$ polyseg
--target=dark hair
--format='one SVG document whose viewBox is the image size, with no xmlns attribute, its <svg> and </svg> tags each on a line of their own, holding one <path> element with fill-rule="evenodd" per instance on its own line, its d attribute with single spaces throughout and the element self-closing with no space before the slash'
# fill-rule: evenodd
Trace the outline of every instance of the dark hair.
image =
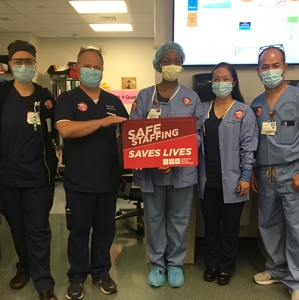
<svg viewBox="0 0 299 300">
<path fill-rule="evenodd" d="M 215 66 L 212 71 L 212 76 L 213 78 L 214 71 L 219 68 L 222 67 L 224 67 L 228 69 L 230 73 L 233 78 L 233 81 L 235 81 L 235 84 L 232 90 L 232 98 L 240 102 L 244 103 L 244 99 L 240 91 L 238 77 L 235 68 L 230 64 L 225 62 L 221 62 Z"/>
<path fill-rule="evenodd" d="M 280 52 L 282 56 L 282 61 L 284 65 L 286 61 L 286 58 L 284 50 L 280 48 L 272 46 L 269 46 L 269 47 L 260 52 L 258 56 L 258 66 L 260 66 L 260 61 L 262 56 L 267 50 L 272 49 L 276 49 Z"/>
<path fill-rule="evenodd" d="M 10 61 L 13 55 L 13 54 L 19 51 L 25 51 L 29 53 L 33 56 L 36 57 L 36 49 L 30 42 L 23 40 L 15 40 L 15 41 L 9 44 L 7 48 L 8 52 L 9 59 Z"/>
</svg>

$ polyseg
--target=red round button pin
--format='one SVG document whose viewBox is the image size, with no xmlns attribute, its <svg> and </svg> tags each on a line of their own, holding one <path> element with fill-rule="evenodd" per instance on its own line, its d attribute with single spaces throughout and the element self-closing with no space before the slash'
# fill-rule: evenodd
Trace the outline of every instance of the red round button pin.
<svg viewBox="0 0 299 300">
<path fill-rule="evenodd" d="M 255 111 L 256 116 L 260 116 L 263 112 L 263 108 L 261 107 L 257 107 L 256 112 Z"/>
<path fill-rule="evenodd" d="M 234 113 L 234 117 L 237 118 L 242 118 L 244 115 L 244 111 L 242 110 L 238 110 Z"/>
<path fill-rule="evenodd" d="M 191 101 L 191 99 L 187 97 L 185 97 L 183 98 L 183 102 L 186 106 L 190 105 Z"/>
<path fill-rule="evenodd" d="M 131 110 L 136 110 L 138 106 L 138 104 L 135 100 L 132 105 Z"/>
<path fill-rule="evenodd" d="M 79 110 L 84 112 L 84 110 L 85 112 L 88 108 L 87 104 L 83 102 L 79 102 L 77 107 L 78 107 Z"/>
<path fill-rule="evenodd" d="M 51 109 L 53 106 L 53 104 L 51 100 L 46 100 L 44 104 L 47 109 Z"/>
</svg>

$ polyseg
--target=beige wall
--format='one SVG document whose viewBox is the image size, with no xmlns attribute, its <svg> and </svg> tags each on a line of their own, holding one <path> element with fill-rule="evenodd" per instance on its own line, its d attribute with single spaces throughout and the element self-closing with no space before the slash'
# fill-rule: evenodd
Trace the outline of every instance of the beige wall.
<svg viewBox="0 0 299 300">
<path fill-rule="evenodd" d="M 104 46 L 105 51 L 103 56 L 104 62 L 104 66 L 103 81 L 110 85 L 112 89 L 116 90 L 121 89 L 121 77 L 137 77 L 137 90 L 155 84 L 155 72 L 152 66 L 152 60 L 154 55 L 153 38 L 126 38 L 124 39 L 118 38 L 70 39 L 41 39 L 32 34 L 22 33 L 10 34 L 4 33 L 0 33 L 0 54 L 7 55 L 7 47 L 9 43 L 17 39 L 22 39 L 30 41 L 37 48 L 37 73 L 34 79 L 36 82 L 44 86 L 50 87 L 50 81 L 47 72 L 48 67 L 54 64 L 61 65 L 66 64 L 71 61 L 76 61 L 78 52 L 81 46 L 91 45 L 98 46 Z"/>
<path fill-rule="evenodd" d="M 98 46 L 104 46 L 104 53 L 103 57 L 104 61 L 104 66 L 103 81 L 110 85 L 113 90 L 121 89 L 121 77 L 137 77 L 137 90 L 154 84 L 154 70 L 152 67 L 152 60 L 154 52 L 152 38 L 143 38 L 133 39 L 128 38 L 124 39 L 117 38 L 111 39 L 104 38 L 102 39 L 41 39 L 41 53 L 39 57 L 38 66 L 39 70 L 43 73 L 43 83 L 45 86 L 49 86 L 49 77 L 46 72 L 49 66 L 53 64 L 66 64 L 71 61 L 76 61 L 78 52 L 81 46 L 91 45 Z"/>
</svg>

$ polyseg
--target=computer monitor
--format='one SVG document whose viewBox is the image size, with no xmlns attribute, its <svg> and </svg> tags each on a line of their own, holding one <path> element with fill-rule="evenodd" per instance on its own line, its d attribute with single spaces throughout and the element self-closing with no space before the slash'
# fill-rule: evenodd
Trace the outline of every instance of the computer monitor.
<svg viewBox="0 0 299 300">
<path fill-rule="evenodd" d="M 193 90 L 197 93 L 200 98 L 201 102 L 206 102 L 215 99 L 215 95 L 212 91 L 212 73 L 204 73 L 200 74 L 197 74 L 193 75 Z"/>
<path fill-rule="evenodd" d="M 299 79 L 297 80 L 285 80 L 287 84 L 294 86 L 295 86 L 299 87 Z"/>
</svg>

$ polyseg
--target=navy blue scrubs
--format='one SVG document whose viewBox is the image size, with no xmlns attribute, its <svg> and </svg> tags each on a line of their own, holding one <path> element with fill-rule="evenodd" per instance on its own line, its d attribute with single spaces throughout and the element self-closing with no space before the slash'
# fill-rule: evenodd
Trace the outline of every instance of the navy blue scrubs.
<svg viewBox="0 0 299 300">
<path fill-rule="evenodd" d="M 89 273 L 96 280 L 108 277 L 111 264 L 109 251 L 115 234 L 115 218 L 117 191 L 120 185 L 120 169 L 116 136 L 116 126 L 103 127 L 88 135 L 80 138 L 64 138 L 64 151 L 65 177 L 64 185 L 66 196 L 66 209 L 67 227 L 70 232 L 68 240 L 68 258 L 71 267 L 68 272 L 70 283 L 79 284 L 84 282 Z M 112 114 L 124 117 L 128 117 L 127 111 L 120 100 L 115 96 L 102 90 L 97 103 L 90 98 L 85 92 L 78 87 L 68 92 L 61 94 L 58 99 L 55 114 L 55 123 L 61 120 L 80 121 L 85 121 L 104 118 Z M 89 236 L 91 227 L 92 231 L 91 249 L 89 254 Z"/>
<path fill-rule="evenodd" d="M 1 124 L 0 173 L 0 209 L 1 213 L 6 219 L 10 227 L 16 251 L 20 261 L 16 265 L 18 272 L 22 272 L 29 273 L 32 279 L 34 285 L 38 292 L 45 290 L 54 290 L 54 281 L 50 273 L 50 248 L 51 232 L 48 218 L 53 203 L 54 189 L 54 185 L 49 183 L 49 177 L 44 157 L 44 150 L 40 125 L 37 126 L 37 131 L 34 131 L 34 125 L 27 122 L 27 116 L 28 112 L 33 112 L 34 103 L 38 101 L 36 92 L 27 97 L 22 97 L 13 86 L 7 96 L 3 108 Z"/>
</svg>

